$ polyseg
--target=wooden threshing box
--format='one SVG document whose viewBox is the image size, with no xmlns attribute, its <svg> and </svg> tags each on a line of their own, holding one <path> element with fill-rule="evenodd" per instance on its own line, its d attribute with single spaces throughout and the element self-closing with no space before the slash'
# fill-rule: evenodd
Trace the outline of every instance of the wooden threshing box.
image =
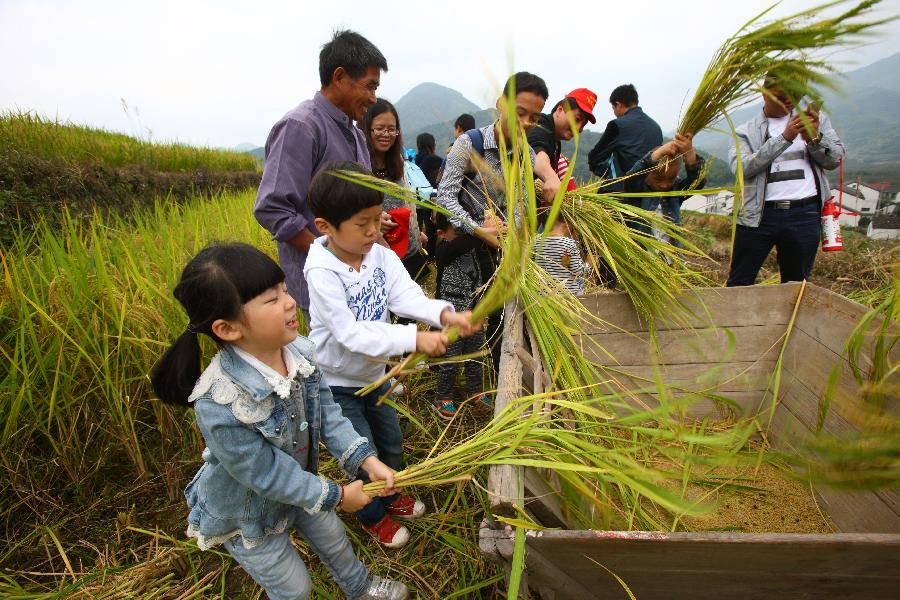
<svg viewBox="0 0 900 600">
<path fill-rule="evenodd" d="M 833 534 L 765 534 L 576 530 L 567 523 L 551 484 L 528 469 L 497 466 L 490 471 L 489 484 L 493 514 L 515 516 L 513 505 L 522 506 L 541 524 L 556 530 L 529 531 L 526 536 L 526 583 L 532 594 L 543 599 L 628 598 L 626 592 L 598 562 L 623 579 L 639 600 L 764 598 L 779 599 L 900 599 L 900 490 L 845 494 L 819 488 L 816 499 L 841 531 Z M 801 283 L 737 288 L 710 288 L 691 293 L 689 303 L 695 307 L 688 327 L 664 321 L 657 324 L 659 355 L 651 348 L 646 325 L 640 322 L 626 294 L 597 295 L 583 300 L 610 327 L 581 332 L 597 338 L 616 360 L 603 356 L 591 357 L 598 363 L 616 366 L 624 384 L 642 388 L 658 368 L 664 381 L 692 389 L 714 389 L 735 402 L 738 411 L 748 414 L 758 410 L 783 344 L 783 337 L 796 307 L 796 319 L 785 350 L 779 398 L 770 433 L 774 444 L 808 433 L 816 424 L 819 401 L 835 365 L 849 372 L 842 345 L 867 309 L 827 290 L 807 284 L 798 304 Z M 521 394 L 543 390 L 548 380 L 534 339 L 516 301 L 507 306 L 496 411 Z M 486 520 L 479 534 L 483 553 L 508 567 L 513 550 L 513 537 L 509 529 Z M 841 377 L 835 398 L 857 399 L 860 394 L 853 377 Z M 832 433 L 853 430 L 853 426 L 832 410 L 823 427 Z M 711 403 L 692 409 L 698 414 L 720 412 L 721 407 Z M 888 399 L 896 410 L 897 398 Z"/>
</svg>

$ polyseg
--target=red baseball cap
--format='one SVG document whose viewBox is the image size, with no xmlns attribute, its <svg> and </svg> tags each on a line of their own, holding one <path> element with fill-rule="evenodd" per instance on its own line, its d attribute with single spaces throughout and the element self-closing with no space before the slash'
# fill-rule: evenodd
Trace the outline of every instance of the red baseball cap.
<svg viewBox="0 0 900 600">
<path fill-rule="evenodd" d="M 597 94 L 586 88 L 577 88 L 565 96 L 566 99 L 570 98 L 574 100 L 580 109 L 586 114 L 588 119 L 592 124 L 596 123 L 596 119 L 592 113 L 597 101 Z"/>
</svg>

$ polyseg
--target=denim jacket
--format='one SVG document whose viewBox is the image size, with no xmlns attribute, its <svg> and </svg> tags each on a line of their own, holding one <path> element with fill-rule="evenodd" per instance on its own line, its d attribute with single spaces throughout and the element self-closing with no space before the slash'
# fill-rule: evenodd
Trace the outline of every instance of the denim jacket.
<svg viewBox="0 0 900 600">
<path fill-rule="evenodd" d="M 190 509 L 187 536 L 197 538 L 199 548 L 206 549 L 240 534 L 245 547 L 257 546 L 268 536 L 285 530 L 290 513 L 296 506 L 311 512 L 333 510 L 340 502 L 341 486 L 317 474 L 319 441 L 323 441 L 348 475 L 354 477 L 363 461 L 376 453 L 366 439 L 358 434 L 333 400 L 330 390 L 315 362 L 314 345 L 307 338 L 299 337 L 288 347 L 300 365 L 287 398 L 282 399 L 257 370 L 241 359 L 228 345 L 215 356 L 196 384 L 189 399 L 194 403 L 196 420 L 207 446 L 203 453 L 204 464 L 184 491 Z M 296 448 L 295 435 L 309 428 L 308 448 Z M 295 417 L 306 414 L 306 421 Z M 306 471 L 298 460 L 307 463 Z"/>
<path fill-rule="evenodd" d="M 737 221 L 741 225 L 754 228 L 759 226 L 762 218 L 769 169 L 773 161 L 793 144 L 780 135 L 773 137 L 768 137 L 768 120 L 761 109 L 755 117 L 746 123 L 736 128 L 744 179 L 743 200 L 739 210 Z M 819 112 L 819 130 L 822 136 L 817 144 L 806 144 L 807 156 L 813 171 L 821 205 L 830 196 L 830 186 L 824 170 L 836 169 L 844 155 L 844 147 L 832 125 L 830 118 L 823 110 Z M 737 148 L 731 146 L 729 153 L 730 165 L 733 173 L 737 173 Z"/>
</svg>

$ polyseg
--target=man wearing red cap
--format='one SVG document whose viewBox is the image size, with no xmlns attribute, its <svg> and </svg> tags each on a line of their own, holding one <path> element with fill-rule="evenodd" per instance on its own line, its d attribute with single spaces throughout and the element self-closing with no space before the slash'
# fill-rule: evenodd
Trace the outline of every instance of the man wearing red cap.
<svg viewBox="0 0 900 600">
<path fill-rule="evenodd" d="M 566 160 L 561 151 L 561 141 L 573 139 L 575 129 L 580 133 L 587 122 L 596 123 L 593 111 L 597 98 L 596 94 L 585 88 L 578 88 L 568 94 L 554 106 L 550 113 L 541 115 L 535 128 L 528 133 L 528 141 L 535 153 L 535 176 L 543 181 L 544 201 L 550 203 L 560 187 L 560 180 L 565 170 L 557 172 L 561 162 Z M 569 189 L 574 188 L 574 182 L 570 180 Z"/>
</svg>

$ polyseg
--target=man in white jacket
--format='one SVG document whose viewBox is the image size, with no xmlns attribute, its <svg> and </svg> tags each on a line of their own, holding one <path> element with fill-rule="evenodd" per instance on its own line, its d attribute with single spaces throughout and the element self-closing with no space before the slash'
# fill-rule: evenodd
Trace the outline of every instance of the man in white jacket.
<svg viewBox="0 0 900 600">
<path fill-rule="evenodd" d="M 396 411 L 386 404 L 378 404 L 379 398 L 387 393 L 388 383 L 367 395 L 357 396 L 356 391 L 383 377 L 388 357 L 416 350 L 436 357 L 445 353 L 448 339 L 442 331 L 419 331 L 415 324 L 400 325 L 390 323 L 390 314 L 421 321 L 435 327 L 458 326 L 464 338 L 478 329 L 470 323 L 471 312 L 456 313 L 451 303 L 427 298 L 420 287 L 414 283 L 395 252 L 376 244 L 380 229 L 383 198 L 381 193 L 334 176 L 331 171 L 340 170 L 368 173 L 365 168 L 353 161 L 329 164 L 313 178 L 309 188 L 308 201 L 318 230 L 324 234 L 311 245 L 304 270 L 310 296 L 310 339 L 316 344 L 318 364 L 343 412 L 359 433 L 376 448 L 380 460 L 395 470 L 401 470 L 403 439 Z M 356 514 L 365 530 L 387 547 L 399 548 L 409 540 L 409 532 L 392 518 L 420 518 L 426 507 L 419 501 L 398 494 L 393 496 L 378 497 Z M 359 476 L 367 481 L 367 473 L 360 471 Z"/>
</svg>

